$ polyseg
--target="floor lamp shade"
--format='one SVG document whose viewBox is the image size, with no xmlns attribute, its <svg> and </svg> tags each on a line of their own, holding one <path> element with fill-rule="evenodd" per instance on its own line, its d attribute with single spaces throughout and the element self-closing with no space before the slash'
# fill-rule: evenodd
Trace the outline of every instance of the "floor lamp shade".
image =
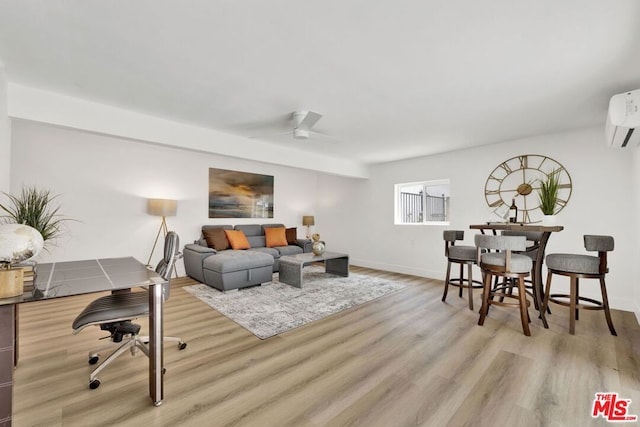
<svg viewBox="0 0 640 427">
<path fill-rule="evenodd" d="M 177 213 L 177 201 L 169 199 L 147 199 L 147 211 L 150 215 L 166 217 L 169 216 L 175 216 Z"/>
<path fill-rule="evenodd" d="M 177 201 L 170 199 L 147 199 L 147 211 L 150 215 L 157 216 L 161 216 L 162 220 L 146 265 L 152 267 L 151 261 L 161 233 L 166 237 L 168 230 L 165 217 L 170 216 L 175 216 L 177 213 Z"/>
</svg>

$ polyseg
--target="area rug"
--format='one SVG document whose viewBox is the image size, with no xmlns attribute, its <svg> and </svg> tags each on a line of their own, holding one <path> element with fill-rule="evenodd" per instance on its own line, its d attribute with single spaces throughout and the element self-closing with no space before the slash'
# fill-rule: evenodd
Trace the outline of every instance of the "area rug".
<svg viewBox="0 0 640 427">
<path fill-rule="evenodd" d="M 324 267 L 311 266 L 304 269 L 303 285 L 302 289 L 278 282 L 278 275 L 274 274 L 272 282 L 265 283 L 261 286 L 247 288 L 232 292 L 224 293 L 203 284 L 182 287 L 187 291 L 260 338 L 265 339 L 349 308 L 362 304 L 407 287 L 405 285 L 379 278 L 350 273 L 349 277 L 342 277 L 324 273 Z"/>
</svg>

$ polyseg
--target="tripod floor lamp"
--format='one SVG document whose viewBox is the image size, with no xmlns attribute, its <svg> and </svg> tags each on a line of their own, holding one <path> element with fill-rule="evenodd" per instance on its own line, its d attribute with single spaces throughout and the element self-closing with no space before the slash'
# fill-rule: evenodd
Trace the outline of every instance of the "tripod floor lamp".
<svg viewBox="0 0 640 427">
<path fill-rule="evenodd" d="M 147 266 L 151 266 L 151 261 L 161 233 L 163 233 L 163 238 L 166 237 L 168 230 L 165 217 L 170 216 L 175 216 L 177 212 L 177 201 L 169 199 L 147 199 L 147 211 L 150 215 L 162 217 L 162 221 L 154 242 L 147 264 Z"/>
</svg>

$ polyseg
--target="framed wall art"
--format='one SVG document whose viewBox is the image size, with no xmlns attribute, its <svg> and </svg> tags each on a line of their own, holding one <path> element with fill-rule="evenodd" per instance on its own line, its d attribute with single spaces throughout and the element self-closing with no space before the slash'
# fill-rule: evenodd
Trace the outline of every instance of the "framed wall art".
<svg viewBox="0 0 640 427">
<path fill-rule="evenodd" d="M 209 168 L 209 218 L 273 218 L 274 208 L 274 177 L 270 175 L 264 175 L 223 169 Z"/>
</svg>

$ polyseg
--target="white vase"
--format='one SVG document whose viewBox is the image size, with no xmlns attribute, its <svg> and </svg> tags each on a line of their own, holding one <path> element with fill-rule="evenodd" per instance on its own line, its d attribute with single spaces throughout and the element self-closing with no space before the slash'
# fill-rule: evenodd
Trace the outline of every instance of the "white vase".
<svg viewBox="0 0 640 427">
<path fill-rule="evenodd" d="M 542 222 L 543 225 L 551 226 L 556 225 L 556 215 L 544 215 Z"/>
</svg>

